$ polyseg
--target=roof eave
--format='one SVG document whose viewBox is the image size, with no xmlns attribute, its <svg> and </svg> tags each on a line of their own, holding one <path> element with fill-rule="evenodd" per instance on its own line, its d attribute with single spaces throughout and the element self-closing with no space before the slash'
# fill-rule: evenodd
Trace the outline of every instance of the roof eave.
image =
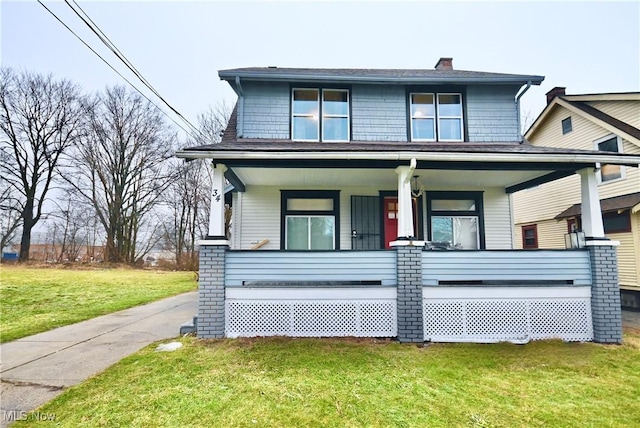
<svg viewBox="0 0 640 428">
<path fill-rule="evenodd" d="M 248 72 L 230 72 L 220 71 L 219 74 L 220 79 L 233 83 L 236 77 L 257 81 L 291 81 L 308 83 L 315 82 L 357 83 L 380 84 L 396 84 L 409 85 L 432 84 L 468 84 L 472 83 L 479 84 L 518 84 L 522 85 L 530 82 L 534 85 L 540 85 L 544 78 L 543 76 L 498 76 L 490 77 L 486 76 L 480 77 L 466 76 L 439 76 L 419 78 L 413 77 L 408 77 L 334 76 L 318 74 L 307 74 L 303 75 L 292 73 L 274 74 L 270 73 Z"/>
<path fill-rule="evenodd" d="M 249 151 L 189 150 L 181 150 L 175 153 L 175 157 L 188 159 L 199 158 L 213 158 L 223 161 L 227 159 L 271 159 L 294 160 L 367 160 L 408 161 L 412 159 L 435 162 L 503 162 L 526 163 L 572 163 L 586 165 L 594 165 L 598 163 L 621 165 L 636 167 L 640 166 L 640 156 L 633 156 L 578 154 L 546 154 L 532 153 L 527 154 L 517 153 L 482 153 L 448 152 L 416 152 L 408 151 L 386 152 L 293 152 L 281 151 L 277 152 L 265 151 Z"/>
</svg>

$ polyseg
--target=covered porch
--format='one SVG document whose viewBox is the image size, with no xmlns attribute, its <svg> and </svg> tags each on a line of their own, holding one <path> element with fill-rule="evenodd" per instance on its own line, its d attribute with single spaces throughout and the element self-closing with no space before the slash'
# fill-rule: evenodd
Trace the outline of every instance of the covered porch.
<svg viewBox="0 0 640 428">
<path fill-rule="evenodd" d="M 200 301 L 197 330 L 200 337 L 228 337 L 278 335 L 301 336 L 357 336 L 394 337 L 405 342 L 439 341 L 518 342 L 547 338 L 619 343 L 621 339 L 619 296 L 615 258 L 615 242 L 605 241 L 598 198 L 596 168 L 599 161 L 632 165 L 638 160 L 594 152 L 566 154 L 535 148 L 506 147 L 503 152 L 464 151 L 459 148 L 436 151 L 425 151 L 321 153 L 317 152 L 215 153 L 214 182 L 209 237 L 201 242 Z M 583 230 L 587 238 L 585 248 L 562 251 L 514 251 L 509 194 L 577 173 L 582 182 Z M 289 217 L 330 217 L 329 233 L 320 236 L 325 248 L 293 248 L 290 241 Z M 242 222 L 265 234 L 270 229 L 273 247 L 251 252 L 249 247 L 262 236 L 242 237 L 250 228 L 235 230 L 230 240 L 224 234 L 224 205 L 222 195 L 226 178 L 238 191 L 234 199 L 234 229 Z M 358 246 L 369 233 L 354 226 L 354 196 L 377 196 L 379 236 L 366 247 Z M 394 237 L 387 240 L 385 197 L 396 197 Z M 444 250 L 436 236 L 438 226 L 451 225 L 449 246 Z M 272 221 L 259 227 L 251 213 L 257 199 L 264 203 L 259 213 Z M 314 200 L 308 213 L 299 201 Z M 456 219 L 464 219 L 466 226 L 455 229 Z M 314 232 L 308 225 L 308 245 Z"/>
</svg>

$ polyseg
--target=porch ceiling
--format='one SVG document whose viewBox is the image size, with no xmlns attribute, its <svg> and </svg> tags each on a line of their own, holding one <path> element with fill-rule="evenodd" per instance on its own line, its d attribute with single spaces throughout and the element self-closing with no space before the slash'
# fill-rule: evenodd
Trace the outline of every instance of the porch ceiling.
<svg viewBox="0 0 640 428">
<path fill-rule="evenodd" d="M 234 167 L 233 170 L 239 179 L 246 185 L 291 186 L 323 188 L 333 188 L 337 189 L 348 186 L 361 187 L 370 187 L 377 190 L 390 189 L 396 188 L 398 177 L 394 169 L 375 168 L 367 169 L 321 168 L 274 168 L 252 167 Z M 471 189 L 493 187 L 501 187 L 506 188 L 543 177 L 554 172 L 553 170 L 519 171 L 438 170 L 416 169 L 413 175 L 419 176 L 420 183 L 428 189 L 437 189 L 460 188 Z"/>
</svg>

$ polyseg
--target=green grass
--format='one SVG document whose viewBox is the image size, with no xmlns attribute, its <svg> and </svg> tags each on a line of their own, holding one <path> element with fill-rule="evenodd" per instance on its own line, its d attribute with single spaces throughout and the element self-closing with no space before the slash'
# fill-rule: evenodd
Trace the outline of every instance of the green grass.
<svg viewBox="0 0 640 428">
<path fill-rule="evenodd" d="M 434 344 L 425 348 L 384 341 L 343 339 L 294 339 L 278 338 L 243 340 L 203 341 L 182 337 L 183 348 L 173 353 L 156 353 L 154 344 L 123 360 L 101 374 L 69 390 L 38 410 L 39 414 L 55 414 L 56 426 L 131 427 L 194 427 L 201 426 L 232 427 L 342 426 L 529 427 L 544 426 L 565 427 L 640 426 L 640 336 L 627 334 L 623 346 L 607 346 L 588 343 L 536 342 L 525 345 Z M 41 426 L 33 420 L 25 425 Z"/>
<path fill-rule="evenodd" d="M 191 272 L 169 272 L 126 269 L 74 270 L 54 268 L 40 268 L 3 265 L 0 272 L 0 342 L 6 342 L 94 317 L 196 289 L 195 274 Z"/>
</svg>

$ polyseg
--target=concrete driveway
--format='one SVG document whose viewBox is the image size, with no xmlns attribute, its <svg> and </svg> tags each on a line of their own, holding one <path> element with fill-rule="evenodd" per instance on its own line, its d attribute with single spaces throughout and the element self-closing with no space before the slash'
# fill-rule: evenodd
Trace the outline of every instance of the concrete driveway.
<svg viewBox="0 0 640 428">
<path fill-rule="evenodd" d="M 152 342 L 178 336 L 180 325 L 189 320 L 197 313 L 197 292 L 191 292 L 158 301 L 49 331 L 0 345 L 0 425 L 5 426 L 9 422 L 47 402 L 62 392 L 65 388 L 79 383 Z"/>
</svg>

